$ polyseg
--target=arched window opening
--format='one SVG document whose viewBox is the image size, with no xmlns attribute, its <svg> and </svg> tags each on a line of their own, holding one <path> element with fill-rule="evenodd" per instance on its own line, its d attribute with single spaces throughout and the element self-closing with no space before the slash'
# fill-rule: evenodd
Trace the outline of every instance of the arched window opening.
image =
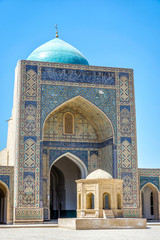
<svg viewBox="0 0 160 240">
<path fill-rule="evenodd" d="M 94 209 L 94 194 L 93 193 L 89 193 L 88 195 L 87 193 L 86 200 L 86 209 Z"/>
<path fill-rule="evenodd" d="M 150 209 L 151 215 L 154 215 L 154 211 L 153 198 L 153 192 L 151 192 L 150 197 Z"/>
<path fill-rule="evenodd" d="M 68 112 L 64 114 L 63 123 L 64 130 L 64 134 L 74 134 L 74 118 L 73 114 L 72 114 Z"/>
<path fill-rule="evenodd" d="M 111 198 L 109 193 L 104 193 L 103 196 L 103 209 L 111 209 Z"/>
<path fill-rule="evenodd" d="M 121 196 L 118 192 L 117 197 L 117 209 L 121 209 Z"/>
<path fill-rule="evenodd" d="M 78 209 L 81 209 L 81 194 L 79 194 L 78 197 L 79 199 L 78 200 L 79 202 Z"/>
</svg>

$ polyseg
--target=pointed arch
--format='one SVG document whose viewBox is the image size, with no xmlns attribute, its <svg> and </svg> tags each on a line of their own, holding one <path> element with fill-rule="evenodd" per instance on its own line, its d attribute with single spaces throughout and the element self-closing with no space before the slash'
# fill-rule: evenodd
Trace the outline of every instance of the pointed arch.
<svg viewBox="0 0 160 240">
<path fill-rule="evenodd" d="M 109 118 L 103 111 L 88 100 L 79 95 L 61 104 L 51 111 L 45 119 L 43 123 L 42 138 L 44 138 L 44 128 L 47 121 L 51 116 L 57 113 L 63 108 L 67 106 L 75 107 L 76 105 L 76 109 L 81 113 L 85 114 L 85 117 L 91 121 L 92 121 L 92 125 L 97 129 L 97 134 L 98 134 L 100 139 L 107 140 L 105 139 L 113 138 L 113 143 L 115 143 L 115 135 L 113 126 L 111 121 Z"/>
<path fill-rule="evenodd" d="M 87 168 L 86 166 L 80 158 L 73 154 L 69 152 L 65 152 L 67 153 L 61 155 L 57 158 L 55 160 L 51 165 L 50 168 L 51 171 L 52 166 L 60 159 L 63 157 L 66 157 L 73 161 L 79 168 L 81 173 L 81 178 L 83 178 L 81 179 L 86 178 L 87 174 Z"/>
<path fill-rule="evenodd" d="M 147 186 L 151 188 L 151 189 L 155 188 L 158 192 L 159 191 L 156 185 L 150 182 L 147 182 L 141 189 L 141 191 Z"/>
<path fill-rule="evenodd" d="M 140 193 L 141 212 L 141 216 L 147 218 L 147 219 L 151 219 L 158 220 L 159 218 L 159 191 L 157 187 L 153 183 L 149 182 L 148 182 L 141 188 Z M 151 196 L 152 194 L 152 198 L 151 200 Z"/>
</svg>

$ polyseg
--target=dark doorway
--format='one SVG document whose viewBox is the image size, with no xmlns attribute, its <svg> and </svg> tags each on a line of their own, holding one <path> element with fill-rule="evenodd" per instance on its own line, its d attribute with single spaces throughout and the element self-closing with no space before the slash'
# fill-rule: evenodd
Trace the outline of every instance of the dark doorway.
<svg viewBox="0 0 160 240">
<path fill-rule="evenodd" d="M 50 176 L 50 215 L 51 219 L 64 218 L 76 217 L 77 202 L 77 198 L 76 183 L 75 181 L 81 178 L 81 174 L 79 168 L 73 161 L 66 157 L 63 157 L 60 159 L 52 166 Z"/>
<path fill-rule="evenodd" d="M 64 176 L 60 169 L 59 169 L 53 165 L 52 170 L 51 168 L 50 181 L 50 213 L 51 219 L 56 219 L 62 215 L 62 211 L 65 210 L 65 181 Z"/>
<path fill-rule="evenodd" d="M 0 185 L 0 223 L 2 224 L 6 223 L 6 194 L 4 190 L 3 191 L 3 187 L 2 189 Z"/>
</svg>

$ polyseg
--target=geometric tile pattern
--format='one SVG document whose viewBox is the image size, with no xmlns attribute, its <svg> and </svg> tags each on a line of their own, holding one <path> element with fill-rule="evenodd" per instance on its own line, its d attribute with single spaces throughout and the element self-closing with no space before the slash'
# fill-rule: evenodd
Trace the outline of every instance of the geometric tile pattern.
<svg viewBox="0 0 160 240">
<path fill-rule="evenodd" d="M 30 175 L 30 173 L 24 178 L 23 189 L 23 204 L 26 205 L 34 205 L 35 201 L 35 179 L 33 174 L 32 174 L 33 176 Z"/>
<path fill-rule="evenodd" d="M 24 144 L 24 167 L 35 167 L 36 153 L 36 143 L 31 139 L 27 139 Z"/>
<path fill-rule="evenodd" d="M 133 193 L 132 178 L 132 173 L 122 173 L 121 175 L 121 179 L 123 179 L 123 190 L 124 200 L 123 204 L 124 202 L 124 207 L 129 207 L 133 200 Z"/>
<path fill-rule="evenodd" d="M 121 126 L 121 133 L 122 135 L 126 135 L 131 134 L 131 126 L 130 117 L 130 113 L 127 108 L 123 108 L 120 113 L 120 117 L 121 121 L 120 120 Z"/>
<path fill-rule="evenodd" d="M 140 189 L 146 184 L 150 182 L 151 183 L 154 185 L 160 190 L 159 177 L 153 177 L 147 176 L 149 177 L 144 176 L 140 176 Z"/>
<path fill-rule="evenodd" d="M 106 171 L 113 176 L 113 151 L 112 146 L 114 145 L 109 145 L 100 149 L 101 161 L 100 166 L 97 166 L 100 168 Z"/>
<path fill-rule="evenodd" d="M 111 121 L 112 122 L 115 134 L 116 134 L 116 106 L 115 89 L 100 89 L 88 87 L 66 86 L 57 86 L 45 84 L 42 84 L 41 91 L 42 95 L 41 106 L 41 128 L 43 127 L 43 123 L 46 118 L 50 113 L 54 109 L 58 106 L 69 100 L 70 100 L 75 97 L 79 96 L 79 95 L 92 103 L 106 114 Z M 103 94 L 100 93 L 102 92 Z"/>
<path fill-rule="evenodd" d="M 50 116 L 45 123 L 44 132 L 44 140 L 53 140 L 51 141 L 58 139 L 63 140 L 61 139 L 72 141 L 74 141 L 74 139 L 79 139 L 93 140 L 93 141 L 97 140 L 97 136 L 95 130 L 89 121 L 82 115 L 78 113 L 75 113 L 74 116 L 74 125 L 75 133 L 71 135 L 67 134 L 64 134 L 64 131 L 63 126 L 64 126 L 63 122 L 64 118 L 63 120 L 64 113 L 63 112 L 59 112 L 54 115 Z"/>
<path fill-rule="evenodd" d="M 30 209 L 26 208 L 27 209 L 23 208 L 16 208 L 15 211 L 15 216 L 17 221 L 27 221 L 31 220 L 34 221 L 32 220 L 39 221 L 43 221 L 42 217 L 43 215 L 43 209 L 41 208 L 32 208 L 34 209 L 28 208 Z"/>
<path fill-rule="evenodd" d="M 31 135 L 35 133 L 36 131 L 36 107 L 32 105 L 28 105 L 25 110 L 25 133 L 29 135 Z"/>
<path fill-rule="evenodd" d="M 129 87 L 128 78 L 128 74 L 124 73 L 123 74 L 121 73 L 119 74 L 120 80 L 120 100 L 123 101 L 129 101 Z"/>
<path fill-rule="evenodd" d="M 36 95 L 36 87 L 37 75 L 35 71 L 31 69 L 32 70 L 28 70 L 27 72 L 26 85 L 26 97 L 35 97 Z"/>
<path fill-rule="evenodd" d="M 131 146 L 130 142 L 129 142 L 126 140 L 124 140 L 121 144 L 121 160 L 122 168 L 132 168 L 131 159 L 132 161 L 131 150 Z"/>
</svg>

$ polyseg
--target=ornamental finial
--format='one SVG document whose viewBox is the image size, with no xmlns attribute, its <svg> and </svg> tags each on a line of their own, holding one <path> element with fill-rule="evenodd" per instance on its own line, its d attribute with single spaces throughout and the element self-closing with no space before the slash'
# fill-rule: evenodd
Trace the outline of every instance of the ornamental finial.
<svg viewBox="0 0 160 240">
<path fill-rule="evenodd" d="M 55 24 L 56 32 L 56 38 L 58 38 L 58 31 L 57 24 Z"/>
</svg>

